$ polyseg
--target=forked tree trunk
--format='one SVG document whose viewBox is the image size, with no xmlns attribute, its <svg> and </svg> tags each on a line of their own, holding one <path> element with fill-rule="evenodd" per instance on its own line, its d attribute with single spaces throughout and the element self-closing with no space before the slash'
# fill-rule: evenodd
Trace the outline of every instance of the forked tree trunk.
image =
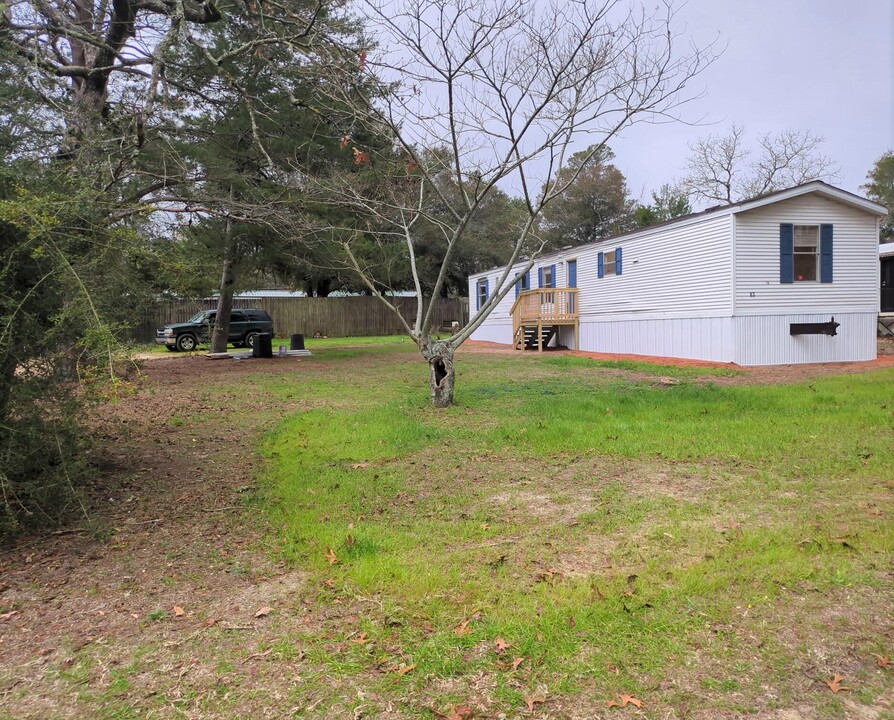
<svg viewBox="0 0 894 720">
<path fill-rule="evenodd" d="M 453 402 L 455 378 L 454 359 L 455 348 L 447 342 L 434 340 L 420 341 L 420 350 L 423 357 L 428 361 L 430 369 L 430 397 L 434 407 L 443 408 L 451 406 Z"/>
</svg>

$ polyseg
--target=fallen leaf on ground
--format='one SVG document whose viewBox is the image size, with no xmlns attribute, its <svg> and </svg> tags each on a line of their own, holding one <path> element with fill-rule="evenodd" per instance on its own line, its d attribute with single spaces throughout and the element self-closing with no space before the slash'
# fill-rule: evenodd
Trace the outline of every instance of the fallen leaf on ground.
<svg viewBox="0 0 894 720">
<path fill-rule="evenodd" d="M 268 616 L 272 612 L 272 608 L 268 606 L 264 606 L 255 613 L 254 618 L 260 618 Z"/>
<path fill-rule="evenodd" d="M 499 636 L 495 641 L 495 649 L 498 654 L 503 652 L 513 645 Z"/>
<path fill-rule="evenodd" d="M 517 670 L 520 665 L 524 662 L 525 658 L 521 657 L 518 657 L 513 660 L 512 664 L 512 668 L 513 670 Z"/>
<path fill-rule="evenodd" d="M 2 614 L 0 614 L 0 620 L 5 620 L 10 618 L 18 614 L 18 610 L 13 610 Z"/>
<path fill-rule="evenodd" d="M 353 536 L 349 534 L 346 538 L 345 545 L 349 548 L 353 547 L 356 543 L 356 541 Z"/>
<path fill-rule="evenodd" d="M 615 700 L 610 700 L 606 701 L 606 708 L 617 707 L 623 708 L 632 705 L 638 708 L 642 708 L 644 706 L 644 702 L 633 696 L 625 694 L 618 694 Z"/>
<path fill-rule="evenodd" d="M 466 620 L 459 624 L 458 626 L 454 628 L 454 634 L 457 636 L 464 636 L 469 634 L 472 630 L 468 627 L 470 621 Z"/>
<path fill-rule="evenodd" d="M 835 674 L 831 681 L 825 681 L 825 683 L 830 689 L 833 693 L 837 693 L 843 690 L 849 690 L 852 688 L 840 684 L 844 677 L 838 674 Z"/>
<path fill-rule="evenodd" d="M 330 565 L 335 564 L 338 560 L 336 555 L 332 548 L 327 548 L 325 555 Z"/>
<path fill-rule="evenodd" d="M 522 697 L 527 706 L 530 712 L 535 709 L 535 704 L 540 703 L 545 703 L 546 701 L 545 697 L 541 696 L 535 697 Z"/>
<path fill-rule="evenodd" d="M 398 676 L 403 676 L 410 672 L 417 667 L 416 663 L 407 666 L 401 667 L 398 671 Z"/>
<path fill-rule="evenodd" d="M 473 710 L 465 706 L 458 706 L 452 705 L 446 714 L 432 709 L 432 711 L 436 716 L 445 720 L 468 720 L 474 716 Z"/>
<path fill-rule="evenodd" d="M 262 658 L 267 656 L 271 654 L 274 649 L 270 648 L 268 650 L 261 652 L 256 653 L 251 655 L 246 658 L 246 661 L 249 661 Z"/>
<path fill-rule="evenodd" d="M 180 606 L 175 605 L 173 608 L 174 615 L 178 617 L 181 617 L 185 615 L 185 610 Z"/>
<path fill-rule="evenodd" d="M 359 463 L 355 463 L 351 465 L 351 469 L 360 469 L 369 467 L 369 463 L 363 462 Z"/>
<path fill-rule="evenodd" d="M 482 524 L 482 529 L 484 530 L 488 530 L 490 526 L 488 526 L 490 525 L 486 522 Z"/>
<path fill-rule="evenodd" d="M 351 639 L 352 644 L 353 643 L 362 645 L 366 643 L 367 639 L 367 632 L 363 632 L 356 638 Z"/>
<path fill-rule="evenodd" d="M 888 668 L 891 664 L 889 656 L 874 655 L 876 659 L 877 666 L 881 668 Z"/>
</svg>

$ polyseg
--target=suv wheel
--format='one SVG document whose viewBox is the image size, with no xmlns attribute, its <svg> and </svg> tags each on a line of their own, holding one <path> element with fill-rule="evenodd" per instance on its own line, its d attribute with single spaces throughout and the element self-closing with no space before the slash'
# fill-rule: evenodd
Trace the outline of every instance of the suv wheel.
<svg viewBox="0 0 894 720">
<path fill-rule="evenodd" d="M 177 350 L 183 352 L 189 352 L 194 350 L 197 344 L 196 339 L 192 334 L 184 334 L 177 337 L 175 345 Z"/>
<path fill-rule="evenodd" d="M 255 332 L 248 332 L 245 337 L 245 346 L 253 349 L 257 340 L 259 333 Z"/>
</svg>

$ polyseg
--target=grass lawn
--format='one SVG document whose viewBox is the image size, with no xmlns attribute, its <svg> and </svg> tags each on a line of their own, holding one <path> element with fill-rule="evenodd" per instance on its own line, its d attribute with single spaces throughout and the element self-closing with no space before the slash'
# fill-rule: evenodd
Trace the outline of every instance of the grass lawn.
<svg viewBox="0 0 894 720">
<path fill-rule="evenodd" d="M 430 709 L 469 705 L 486 717 L 525 716 L 530 701 L 557 717 L 593 717 L 621 692 L 638 697 L 651 717 L 683 716 L 694 707 L 744 714 L 808 704 L 821 716 L 843 716 L 851 703 L 871 703 L 891 686 L 891 671 L 879 668 L 872 654 L 889 655 L 893 649 L 882 620 L 890 611 L 894 525 L 891 514 L 894 407 L 892 371 L 820 379 L 796 385 L 721 385 L 710 382 L 730 371 L 611 363 L 560 356 L 466 354 L 460 359 L 456 407 L 436 413 L 425 402 L 425 366 L 389 363 L 413 347 L 379 343 L 376 363 L 358 360 L 353 381 L 343 366 L 279 389 L 327 401 L 286 418 L 265 440 L 264 510 L 280 529 L 275 552 L 310 575 L 330 602 L 351 608 L 349 621 L 325 633 L 292 638 L 324 675 L 363 685 L 384 697 L 397 698 L 406 717 L 433 717 Z M 349 707 L 338 682 L 316 707 L 340 717 Z M 334 343 L 318 354 L 323 364 L 350 358 Z M 854 690 L 835 694 L 823 683 L 838 672 Z M 680 381 L 674 386 L 655 382 L 670 373 Z"/>
<path fill-rule="evenodd" d="M 104 720 L 279 718 L 412 720 L 652 718 L 656 720 L 894 718 L 894 583 L 894 369 L 839 375 L 682 367 L 589 359 L 569 355 L 460 350 L 455 407 L 437 412 L 428 405 L 428 369 L 406 337 L 308 340 L 311 357 L 231 362 L 166 351 L 146 361 L 139 384 L 97 410 L 95 439 L 96 486 L 89 495 L 91 525 L 29 539 L 0 557 L 0 719 L 94 717 Z"/>
</svg>

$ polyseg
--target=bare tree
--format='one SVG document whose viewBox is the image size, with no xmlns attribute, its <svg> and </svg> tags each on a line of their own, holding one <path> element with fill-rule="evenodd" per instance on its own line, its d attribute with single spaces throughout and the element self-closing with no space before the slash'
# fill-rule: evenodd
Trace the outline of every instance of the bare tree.
<svg viewBox="0 0 894 720">
<path fill-rule="evenodd" d="M 466 0 L 409 0 L 399 3 L 366 0 L 362 4 L 372 23 L 367 27 L 376 46 L 358 56 L 334 59 L 346 79 L 348 66 L 358 66 L 392 85 L 393 92 L 374 97 L 346 82 L 335 100 L 354 109 L 354 125 L 345 137 L 346 151 L 353 152 L 360 168 L 385 180 L 364 182 L 360 171 L 341 183 L 334 179 L 321 188 L 321 194 L 369 219 L 359 234 L 356 225 L 336 229 L 350 232 L 343 245 L 348 261 L 370 290 L 397 312 L 382 291 L 382 284 L 356 250 L 354 238 L 374 236 L 382 243 L 403 243 L 417 296 L 415 320 L 403 325 L 430 366 L 431 399 L 436 407 L 451 405 L 454 391 L 454 354 L 512 288 L 515 278 L 512 266 L 520 262 L 519 273 L 531 268 L 543 245 L 536 231 L 542 210 L 576 180 L 577 173 L 558 175 L 578 143 L 596 157 L 620 130 L 639 120 L 670 116 L 686 99 L 686 86 L 714 57 L 713 48 L 699 49 L 673 33 L 674 7 L 667 1 L 652 14 L 616 0 L 595 3 L 582 0 L 501 0 L 484 4 Z M 421 293 L 414 228 L 422 221 L 438 225 L 444 245 L 443 258 L 432 295 L 438 296 L 459 243 L 484 202 L 499 187 L 519 193 L 526 211 L 516 232 L 508 263 L 489 298 L 467 325 L 443 340 L 435 337 L 433 305 L 426 306 Z M 393 135 L 402 172 L 394 172 L 395 158 L 368 153 L 357 140 L 360 131 L 384 128 Z M 445 173 L 458 192 L 449 195 L 442 191 Z M 443 212 L 433 213 L 427 209 L 434 198 Z M 448 153 L 425 153 L 426 149 L 446 146 Z"/>
<path fill-rule="evenodd" d="M 784 131 L 774 134 L 767 133 L 758 137 L 756 153 L 747 145 L 745 127 L 734 123 L 726 135 L 711 135 L 701 138 L 691 145 L 684 186 L 693 198 L 709 202 L 731 203 L 816 179 L 836 181 L 839 165 L 819 151 L 824 139 L 808 131 Z"/>
</svg>

